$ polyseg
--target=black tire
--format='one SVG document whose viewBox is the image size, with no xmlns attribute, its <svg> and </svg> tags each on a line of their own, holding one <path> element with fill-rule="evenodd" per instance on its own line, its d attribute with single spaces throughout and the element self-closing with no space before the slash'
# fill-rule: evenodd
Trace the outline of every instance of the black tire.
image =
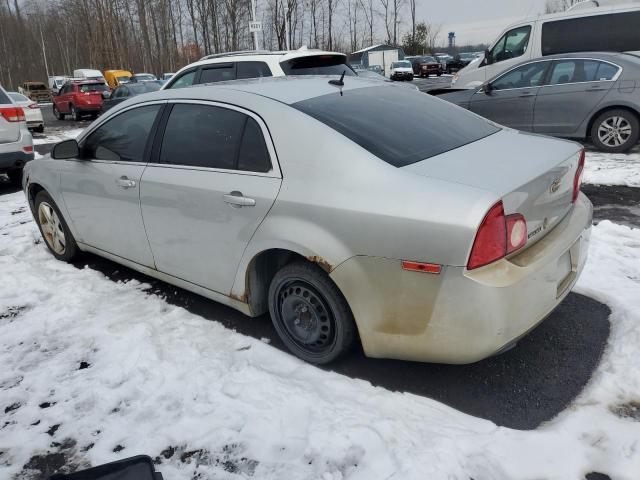
<svg viewBox="0 0 640 480">
<path fill-rule="evenodd" d="M 414 77 L 412 76 L 410 77 L 408 77 L 408 81 L 413 81 L 414 79 Z"/>
<path fill-rule="evenodd" d="M 304 262 L 296 262 L 284 266 L 274 277 L 269 288 L 269 309 L 273 323 L 278 334 L 289 350 L 301 359 L 314 364 L 326 364 L 334 361 L 351 350 L 356 339 L 356 328 L 352 313 L 343 295 L 324 270 L 315 264 Z"/>
<path fill-rule="evenodd" d="M 38 133 L 43 133 L 44 131 L 44 125 L 40 125 L 33 130 Z"/>
<path fill-rule="evenodd" d="M 612 153 L 621 153 L 627 151 L 637 144 L 640 134 L 640 122 L 635 114 L 625 109 L 614 109 L 603 112 L 594 119 L 591 129 L 591 139 L 595 147 L 602 151 Z M 607 131 L 617 132 L 622 136 L 609 137 L 614 143 L 610 143 L 607 138 Z M 626 137 L 622 137 L 627 130 L 630 129 L 630 134 Z M 618 125 L 615 119 L 621 119 Z M 621 139 L 625 141 L 619 143 Z"/>
<path fill-rule="evenodd" d="M 442 74 L 442 72 L 439 72 L 437 75 L 437 77 L 440 77 Z"/>
<path fill-rule="evenodd" d="M 81 119 L 81 115 L 80 113 L 72 103 L 70 106 L 70 114 L 72 118 L 76 121 L 80 121 Z"/>
<path fill-rule="evenodd" d="M 69 262 L 77 255 L 79 251 L 75 239 L 70 231 L 66 222 L 59 209 L 53 200 L 47 192 L 43 190 L 36 195 L 34 206 L 34 217 L 43 238 L 44 242 L 51 253 L 59 260 Z M 43 202 L 52 207 L 56 214 L 59 221 L 59 225 L 61 230 L 64 235 L 64 251 L 60 253 L 55 251 L 43 229 L 39 215 L 40 207 Z"/>
<path fill-rule="evenodd" d="M 20 186 L 22 181 L 22 177 L 23 169 L 20 169 L 16 170 L 12 170 L 6 173 L 7 176 L 12 184 L 15 185 Z"/>
<path fill-rule="evenodd" d="M 53 112 L 55 117 L 59 120 L 64 120 L 65 116 L 65 114 L 61 113 L 57 108 L 55 104 L 54 104 L 52 108 L 53 108 Z"/>
</svg>

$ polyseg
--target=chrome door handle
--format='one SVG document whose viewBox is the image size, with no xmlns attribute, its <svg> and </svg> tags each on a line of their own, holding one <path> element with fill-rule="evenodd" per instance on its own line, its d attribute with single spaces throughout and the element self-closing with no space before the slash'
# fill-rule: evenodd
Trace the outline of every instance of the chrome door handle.
<svg viewBox="0 0 640 480">
<path fill-rule="evenodd" d="M 250 207 L 255 206 L 256 203 L 254 199 L 246 197 L 244 197 L 242 193 L 238 191 L 234 191 L 223 195 L 224 202 L 230 205 L 235 208 L 246 207 Z"/>
<path fill-rule="evenodd" d="M 132 188 L 136 186 L 136 181 L 129 178 L 125 176 L 121 176 L 120 178 L 116 179 L 116 184 L 122 188 L 125 189 Z"/>
</svg>

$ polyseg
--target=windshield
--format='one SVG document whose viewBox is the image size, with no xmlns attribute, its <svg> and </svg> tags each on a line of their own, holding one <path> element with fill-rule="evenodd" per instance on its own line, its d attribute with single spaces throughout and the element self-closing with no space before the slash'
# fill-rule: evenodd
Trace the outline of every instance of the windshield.
<svg viewBox="0 0 640 480">
<path fill-rule="evenodd" d="M 119 83 L 126 83 L 130 81 L 130 77 L 128 76 L 118 76 L 120 77 L 116 77 L 116 79 L 118 82 Z"/>
<path fill-rule="evenodd" d="M 387 86 L 375 86 L 328 94 L 294 103 L 292 106 L 334 129 L 382 160 L 396 167 L 402 167 L 468 144 L 497 132 L 499 128 L 472 113 L 430 96 L 408 88 L 391 88 Z"/>
<path fill-rule="evenodd" d="M 56 79 L 54 82 L 57 87 L 58 87 L 62 86 L 65 82 L 65 80 L 63 79 Z"/>
<path fill-rule="evenodd" d="M 411 68 L 411 66 L 410 62 L 406 61 L 401 61 L 397 62 L 393 62 L 392 64 L 392 68 Z"/>
<path fill-rule="evenodd" d="M 79 91 L 84 93 L 89 92 L 98 92 L 107 91 L 108 89 L 106 85 L 101 83 L 95 83 L 93 84 L 80 84 L 79 87 Z"/>
<path fill-rule="evenodd" d="M 48 88 L 43 84 L 27 84 L 27 89 L 30 90 L 45 90 Z"/>
<path fill-rule="evenodd" d="M 143 83 L 137 84 L 134 83 L 129 85 L 128 87 L 131 92 L 136 95 L 145 93 L 152 92 L 159 90 L 161 85 L 157 82 L 147 82 Z"/>
<path fill-rule="evenodd" d="M 9 92 L 8 94 L 14 102 L 26 102 L 30 100 L 25 96 L 19 93 L 13 92 Z"/>
<path fill-rule="evenodd" d="M 429 63 L 429 62 L 433 63 L 437 63 L 436 59 L 434 57 L 430 56 L 425 56 L 421 58 L 421 61 Z"/>
<path fill-rule="evenodd" d="M 347 65 L 345 57 L 341 55 L 318 55 L 316 56 L 309 56 L 301 57 L 282 62 L 280 64 L 283 70 L 286 75 L 340 75 L 344 72 L 346 76 L 356 76 L 355 72 Z"/>
</svg>

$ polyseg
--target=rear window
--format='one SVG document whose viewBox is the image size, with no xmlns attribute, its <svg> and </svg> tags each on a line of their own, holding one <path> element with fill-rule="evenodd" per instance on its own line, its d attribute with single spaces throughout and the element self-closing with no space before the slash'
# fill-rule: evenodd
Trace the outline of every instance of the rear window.
<svg viewBox="0 0 640 480">
<path fill-rule="evenodd" d="M 12 92 L 8 94 L 14 102 L 26 102 L 30 100 L 25 96 L 19 93 Z"/>
<path fill-rule="evenodd" d="M 79 91 L 84 93 L 89 92 L 98 92 L 107 91 L 107 86 L 104 84 L 80 84 L 78 87 Z"/>
<path fill-rule="evenodd" d="M 542 25 L 542 55 L 591 51 L 615 51 L 619 52 L 632 50 L 640 50 L 640 35 L 638 35 L 638 26 L 640 22 L 640 12 L 628 12 L 622 13 L 590 16 L 547 22 Z M 566 32 L 571 32 L 570 36 Z"/>
<path fill-rule="evenodd" d="M 481 139 L 498 131 L 497 127 L 474 114 L 428 95 L 407 88 L 384 86 L 376 86 L 333 93 L 297 102 L 292 106 L 334 129 L 384 161 L 396 167 L 403 167 Z"/>
<path fill-rule="evenodd" d="M 344 71 L 346 76 L 357 76 L 351 68 L 346 62 L 346 57 L 338 55 L 317 55 L 315 56 L 308 56 L 296 58 L 286 61 L 280 63 L 280 65 L 286 75 L 341 75 Z"/>
</svg>

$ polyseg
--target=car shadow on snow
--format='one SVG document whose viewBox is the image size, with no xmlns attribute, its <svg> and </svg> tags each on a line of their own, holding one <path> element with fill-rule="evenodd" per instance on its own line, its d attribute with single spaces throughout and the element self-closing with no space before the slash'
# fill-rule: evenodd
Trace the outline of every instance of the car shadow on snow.
<svg viewBox="0 0 640 480">
<path fill-rule="evenodd" d="M 469 414 L 490 420 L 499 425 L 517 429 L 533 429 L 561 412 L 580 393 L 598 364 L 609 335 L 609 308 L 588 297 L 572 292 L 551 315 L 512 349 L 500 355 L 469 365 L 446 365 L 368 358 L 358 349 L 340 361 L 324 368 L 395 391 L 407 392 L 434 399 Z M 151 285 L 149 292 L 163 297 L 170 303 L 184 308 L 194 314 L 219 322 L 228 328 L 255 338 L 268 338 L 272 346 L 286 351 L 267 315 L 252 319 L 228 307 L 139 273 L 95 255 L 85 254 L 74 265 L 79 268 L 89 267 L 101 272 L 114 281 L 134 279 Z"/>
</svg>

